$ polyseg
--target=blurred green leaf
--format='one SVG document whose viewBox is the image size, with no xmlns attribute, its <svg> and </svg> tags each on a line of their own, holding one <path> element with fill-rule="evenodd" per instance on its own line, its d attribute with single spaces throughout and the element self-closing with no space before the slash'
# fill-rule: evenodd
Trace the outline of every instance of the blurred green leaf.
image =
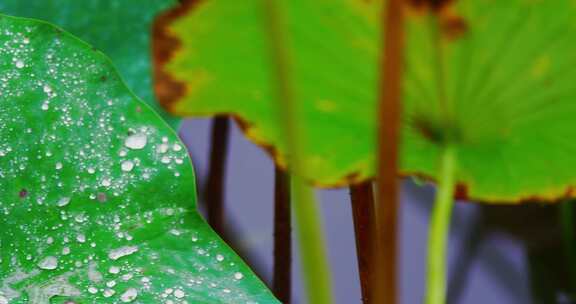
<svg viewBox="0 0 576 304">
<path fill-rule="evenodd" d="M 574 53 L 576 49 L 576 6 L 568 0 L 538 1 L 457 1 L 452 5 L 433 11 L 412 14 L 407 30 L 407 65 L 404 84 L 405 119 L 403 155 L 403 171 L 436 178 L 438 156 L 442 143 L 451 142 L 457 147 L 458 168 L 456 174 L 460 195 L 485 201 L 508 202 L 553 200 L 565 196 L 574 196 L 573 188 L 576 184 L 576 160 L 573 156 L 576 147 L 572 140 L 576 132 L 574 121 L 576 114 L 576 70 L 572 68 L 576 60 Z"/>
<path fill-rule="evenodd" d="M 0 12 L 7 14 L 45 20 L 63 28 L 107 54 L 112 60 L 129 87 L 165 119 L 175 129 L 179 128 L 180 119 L 168 114 L 159 106 L 153 93 L 151 77 L 152 73 L 150 49 L 150 43 L 152 31 L 152 24 L 155 16 L 178 1 L 174 0 L 84 0 L 80 1 L 72 0 L 2 0 L 0 4 Z"/>
<path fill-rule="evenodd" d="M 440 1 L 438 7 L 413 6 L 420 1 L 408 3 L 407 14 L 402 161 L 402 173 L 437 179 L 439 150 L 447 143 L 455 146 L 458 161 L 457 182 L 460 194 L 468 198 L 497 202 L 533 199 L 548 200 L 574 194 L 573 187 L 576 183 L 576 145 L 571 142 L 576 132 L 573 121 L 576 116 L 576 69 L 572 68 L 576 59 L 576 6 L 569 0 L 537 1 L 512 0 L 508 1 Z M 293 60 L 296 98 L 301 103 L 300 130 L 306 137 L 305 162 L 309 179 L 317 184 L 333 186 L 374 177 L 378 70 L 380 1 L 320 0 L 316 1 L 294 0 L 281 3 L 288 20 L 286 24 L 288 52 Z M 232 113 L 244 122 L 247 136 L 270 150 L 282 165 L 286 162 L 286 148 L 279 131 L 278 117 L 272 95 L 273 90 L 261 1 L 200 1 L 185 13 L 180 12 L 164 31 L 181 43 L 164 46 L 163 50 L 171 52 L 170 60 L 160 70 L 174 83 L 180 84 L 182 94 L 166 101 L 168 110 L 180 116 L 197 116 Z"/>
<path fill-rule="evenodd" d="M 377 69 L 374 64 L 378 50 L 377 5 L 368 1 L 308 1 L 296 0 L 279 2 L 289 22 L 287 31 L 289 50 L 292 59 L 295 99 L 305 104 L 296 115 L 300 118 L 298 126 L 305 135 L 302 145 L 304 154 L 300 159 L 311 174 L 308 178 L 321 185 L 340 185 L 352 181 L 359 181 L 373 176 L 375 136 L 374 113 Z M 261 1 L 187 1 L 197 3 L 187 12 L 180 11 L 164 31 L 178 40 L 179 44 L 157 45 L 165 53 L 172 53 L 170 60 L 156 72 L 166 72 L 171 78 L 158 78 L 168 83 L 171 79 L 182 84 L 183 94 L 161 100 L 169 111 L 179 116 L 200 116 L 230 113 L 241 119 L 247 136 L 268 149 L 280 164 L 286 165 L 286 144 L 282 138 L 276 105 L 273 99 L 275 89 L 268 49 L 266 26 Z"/>
<path fill-rule="evenodd" d="M 93 48 L 50 24 L 33 20 L 0 15 L 0 185 L 0 303 L 122 303 L 279 303 L 245 264 L 207 225 L 196 210 L 196 192 L 192 167 L 186 150 L 176 135 L 161 118 L 129 91 L 107 58 Z"/>
</svg>

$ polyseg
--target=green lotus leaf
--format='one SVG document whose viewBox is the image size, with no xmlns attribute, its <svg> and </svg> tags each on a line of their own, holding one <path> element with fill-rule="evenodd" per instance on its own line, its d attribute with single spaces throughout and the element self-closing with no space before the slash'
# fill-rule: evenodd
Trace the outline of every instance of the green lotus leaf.
<svg viewBox="0 0 576 304">
<path fill-rule="evenodd" d="M 11 15 L 40 19 L 54 24 L 62 28 L 94 46 L 109 56 L 130 88 L 164 118 L 173 128 L 177 129 L 179 125 L 179 119 L 165 112 L 155 99 L 151 82 L 152 74 L 150 48 L 153 21 L 155 16 L 175 3 L 176 0 L 86 0 L 79 1 L 71 0 L 32 0 L 28 1 L 14 0 L 2 0 L 0 4 L 0 12 Z"/>
<path fill-rule="evenodd" d="M 437 179 L 439 149 L 449 141 L 456 147 L 458 162 L 457 180 L 459 193 L 469 198 L 485 201 L 514 202 L 529 199 L 549 200 L 573 194 L 572 188 L 576 183 L 576 145 L 571 142 L 576 130 L 573 120 L 576 115 L 576 71 L 572 67 L 576 58 L 576 6 L 569 0 L 539 1 L 512 0 L 508 1 L 440 1 L 437 7 L 426 7 L 424 2 L 414 1 L 406 7 L 407 16 L 403 89 L 402 173 Z M 332 186 L 374 178 L 378 71 L 381 1 L 320 0 L 316 1 L 294 0 L 281 2 L 285 18 L 287 52 L 291 57 L 294 94 L 300 103 L 299 126 L 306 139 L 304 160 L 310 180 L 317 184 Z M 180 85 L 181 94 L 162 100 L 168 110 L 180 116 L 198 116 L 231 113 L 243 120 L 247 136 L 271 150 L 279 163 L 285 163 L 287 150 L 281 135 L 275 103 L 268 34 L 261 1 L 213 1 L 201 1 L 176 15 L 166 26 L 164 33 L 181 42 L 178 47 L 156 46 L 161 50 L 170 52 L 169 60 L 156 71 L 169 76 L 159 79 Z"/>
<path fill-rule="evenodd" d="M 196 192 L 193 169 L 185 148 L 171 128 L 150 108 L 132 94 L 103 54 L 69 34 L 47 23 L 34 20 L 0 15 L 0 228 L 0 303 L 246 303 L 279 303 L 244 263 L 207 225 L 196 210 Z"/>
</svg>

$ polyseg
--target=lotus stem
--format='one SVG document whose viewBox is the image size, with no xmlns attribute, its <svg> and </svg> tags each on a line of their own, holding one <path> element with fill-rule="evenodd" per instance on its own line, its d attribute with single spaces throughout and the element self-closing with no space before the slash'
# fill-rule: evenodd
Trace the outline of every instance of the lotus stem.
<svg viewBox="0 0 576 304">
<path fill-rule="evenodd" d="M 267 33 L 272 64 L 272 76 L 274 81 L 276 97 L 278 102 L 277 115 L 287 150 L 289 169 L 291 171 L 292 193 L 293 200 L 292 204 L 295 220 L 297 237 L 299 242 L 299 247 L 305 286 L 309 303 L 320 304 L 334 304 L 331 285 L 331 276 L 323 232 L 321 218 L 313 190 L 304 179 L 307 169 L 303 163 L 304 148 L 302 143 L 306 142 L 303 138 L 306 134 L 300 129 L 297 121 L 298 105 L 293 86 L 291 71 L 290 56 L 287 46 L 288 45 L 283 13 L 280 7 L 284 1 L 270 0 L 262 0 L 264 21 L 263 25 Z"/>
<path fill-rule="evenodd" d="M 453 196 L 455 185 L 456 155 L 454 147 L 449 144 L 443 148 L 440 161 L 440 168 L 438 178 L 438 186 L 431 221 L 431 226 L 429 234 L 428 247 L 427 291 L 426 298 L 426 304 L 446 304 L 446 252 L 451 215 L 454 203 Z"/>
</svg>

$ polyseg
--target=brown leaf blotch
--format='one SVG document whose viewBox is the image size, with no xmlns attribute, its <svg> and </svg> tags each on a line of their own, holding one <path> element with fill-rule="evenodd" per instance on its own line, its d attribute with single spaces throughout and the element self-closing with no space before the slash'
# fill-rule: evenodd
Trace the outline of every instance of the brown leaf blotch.
<svg viewBox="0 0 576 304">
<path fill-rule="evenodd" d="M 438 12 L 442 10 L 450 5 L 455 1 L 453 0 L 408 0 L 407 3 L 413 8 L 419 11 L 427 11 Z"/>
<path fill-rule="evenodd" d="M 451 40 L 455 40 L 461 38 L 465 35 L 468 30 L 468 25 L 466 21 L 460 16 L 453 14 L 448 14 L 441 15 L 439 20 L 441 29 L 443 36 Z"/>
<path fill-rule="evenodd" d="M 410 11 L 416 12 L 418 14 L 432 14 L 437 16 L 442 36 L 450 40 L 454 40 L 462 37 L 468 30 L 468 24 L 464 18 L 456 13 L 454 9 L 455 0 L 408 0 L 409 7 Z"/>
<path fill-rule="evenodd" d="M 153 24 L 152 33 L 153 76 L 155 94 L 161 105 L 169 112 L 173 104 L 186 94 L 186 84 L 177 80 L 169 73 L 165 69 L 166 65 L 181 46 L 180 40 L 169 32 L 169 26 L 177 19 L 185 14 L 196 6 L 199 0 L 182 0 L 179 5 L 157 16 Z"/>
</svg>

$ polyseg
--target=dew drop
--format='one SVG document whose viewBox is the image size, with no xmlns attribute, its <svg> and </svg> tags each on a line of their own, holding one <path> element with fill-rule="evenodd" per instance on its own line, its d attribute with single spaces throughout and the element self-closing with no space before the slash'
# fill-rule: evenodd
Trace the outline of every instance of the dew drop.
<svg viewBox="0 0 576 304">
<path fill-rule="evenodd" d="M 69 198 L 71 197 L 64 197 L 60 199 L 57 204 L 58 207 L 63 207 L 69 204 L 71 199 Z"/>
<path fill-rule="evenodd" d="M 234 278 L 237 280 L 241 280 L 244 276 L 242 273 L 238 272 L 237 271 L 234 275 Z"/>
<path fill-rule="evenodd" d="M 138 251 L 138 247 L 134 246 L 125 246 L 117 249 L 111 250 L 108 255 L 109 259 L 116 260 L 120 258 L 125 256 L 130 255 Z"/>
<path fill-rule="evenodd" d="M 177 298 L 183 298 L 185 295 L 184 291 L 183 291 L 179 289 L 178 289 L 174 291 L 174 296 Z"/>
<path fill-rule="evenodd" d="M 126 303 L 131 302 L 137 298 L 138 294 L 137 290 L 134 288 L 130 288 L 124 292 L 120 297 L 121 301 Z"/>
<path fill-rule="evenodd" d="M 138 149 L 142 149 L 146 146 L 147 142 L 147 138 L 146 134 L 140 133 L 139 133 L 128 136 L 125 141 L 125 146 L 131 149 L 138 150 Z"/>
<path fill-rule="evenodd" d="M 134 167 L 134 163 L 133 162 L 129 160 L 126 160 L 121 163 L 121 167 L 122 171 L 126 172 L 130 172 Z"/>
<path fill-rule="evenodd" d="M 115 291 L 111 289 L 105 289 L 103 293 L 104 297 L 110 297 L 114 295 L 115 293 Z"/>
<path fill-rule="evenodd" d="M 159 145 L 158 146 L 157 151 L 162 154 L 167 152 L 169 148 L 168 144 L 164 143 L 163 143 Z"/>
<path fill-rule="evenodd" d="M 40 261 L 37 266 L 42 269 L 48 270 L 52 270 L 57 268 L 58 266 L 58 261 L 56 257 L 53 256 L 49 256 Z"/>
<path fill-rule="evenodd" d="M 21 60 L 16 60 L 15 64 L 16 68 L 20 69 L 24 67 L 25 65 L 23 61 Z"/>
<path fill-rule="evenodd" d="M 86 240 L 86 236 L 83 234 L 79 234 L 76 236 L 76 240 L 80 243 L 84 243 Z"/>
</svg>

